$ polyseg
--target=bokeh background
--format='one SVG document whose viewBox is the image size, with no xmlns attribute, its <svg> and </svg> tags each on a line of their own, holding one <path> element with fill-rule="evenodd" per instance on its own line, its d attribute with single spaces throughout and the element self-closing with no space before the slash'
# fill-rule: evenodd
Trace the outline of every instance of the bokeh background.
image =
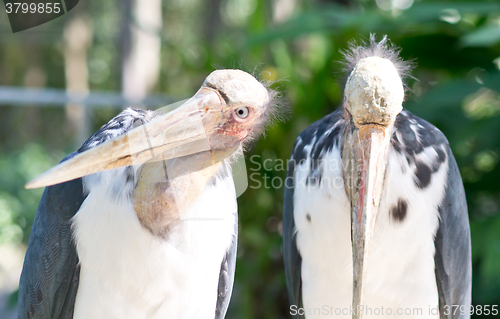
<svg viewBox="0 0 500 319">
<path fill-rule="evenodd" d="M 15 318 L 18 279 L 35 212 L 43 190 L 24 190 L 23 185 L 29 180 L 58 162 L 68 153 L 76 149 L 92 133 L 127 106 L 155 108 L 192 95 L 211 71 L 221 68 L 241 68 L 263 79 L 274 81 L 273 87 L 281 92 L 290 109 L 288 121 L 273 126 L 247 153 L 247 168 L 251 174 L 248 190 L 239 198 L 240 232 L 235 286 L 227 318 L 289 318 L 281 246 L 283 186 L 280 182 L 285 176 L 284 161 L 289 157 L 295 137 L 310 124 L 336 109 L 342 97 L 341 51 L 352 40 L 366 39 L 372 31 L 380 38 L 385 34 L 401 49 L 404 59 L 414 59 L 417 65 L 413 73 L 417 80 L 409 79 L 405 107 L 434 124 L 445 133 L 457 160 L 465 185 L 471 226 L 473 263 L 473 305 L 500 305 L 500 1 L 365 0 L 82 0 L 74 9 L 56 20 L 20 33 L 11 32 L 4 6 L 0 4 L 0 318 Z"/>
</svg>

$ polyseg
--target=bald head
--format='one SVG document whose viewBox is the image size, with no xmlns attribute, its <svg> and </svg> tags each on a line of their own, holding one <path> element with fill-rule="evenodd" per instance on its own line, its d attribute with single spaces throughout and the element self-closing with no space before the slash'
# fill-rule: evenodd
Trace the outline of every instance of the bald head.
<svg viewBox="0 0 500 319">
<path fill-rule="evenodd" d="M 254 104 L 255 107 L 260 107 L 267 104 L 270 100 L 270 97 L 267 89 L 254 77 L 248 73 L 240 70 L 218 70 L 211 73 L 206 79 L 202 87 L 209 87 L 218 90 L 224 98 L 228 100 L 226 103 L 230 103 L 234 105 L 241 104 Z"/>
<path fill-rule="evenodd" d="M 356 126 L 367 124 L 376 124 L 386 126 L 392 124 L 397 116 L 402 110 L 402 103 L 404 99 L 404 87 L 400 76 L 394 64 L 388 59 L 377 57 L 369 57 L 359 60 L 354 67 L 348 78 L 345 88 L 346 109 L 351 113 L 354 122 Z"/>
</svg>

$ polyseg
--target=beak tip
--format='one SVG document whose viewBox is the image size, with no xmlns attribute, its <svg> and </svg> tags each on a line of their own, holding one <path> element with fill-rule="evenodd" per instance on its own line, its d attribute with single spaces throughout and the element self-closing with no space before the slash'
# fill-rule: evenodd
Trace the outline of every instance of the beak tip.
<svg viewBox="0 0 500 319">
<path fill-rule="evenodd" d="M 54 183 L 54 179 L 50 179 L 50 174 L 47 173 L 51 170 L 48 171 L 43 173 L 39 175 L 32 179 L 24 185 L 25 190 L 26 189 L 34 189 L 48 186 L 53 185 L 58 183 Z"/>
<path fill-rule="evenodd" d="M 27 189 L 35 189 L 43 186 L 38 185 L 37 180 L 39 178 L 34 178 L 24 185 L 24 188 Z"/>
</svg>

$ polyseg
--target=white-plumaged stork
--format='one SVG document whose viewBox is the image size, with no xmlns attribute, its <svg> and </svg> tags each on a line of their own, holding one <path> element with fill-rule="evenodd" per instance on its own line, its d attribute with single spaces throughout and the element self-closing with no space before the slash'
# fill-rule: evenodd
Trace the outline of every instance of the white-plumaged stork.
<svg viewBox="0 0 500 319">
<path fill-rule="evenodd" d="M 238 151 L 241 144 L 256 138 L 262 131 L 274 107 L 275 94 L 249 74 L 238 70 L 218 70 L 209 75 L 198 92 L 179 108 L 166 114 L 149 111 L 127 109 L 119 114 L 87 140 L 79 150 L 67 156 L 60 164 L 28 183 L 27 188 L 47 186 L 40 202 L 32 229 L 20 282 L 18 311 L 20 318 L 45 319 L 182 318 L 224 318 L 232 291 L 237 243 L 237 202 L 229 161 L 242 153 Z"/>
<path fill-rule="evenodd" d="M 290 311 L 294 318 L 469 318 L 471 295 L 471 257 L 470 234 L 465 194 L 458 168 L 446 138 L 437 128 L 402 108 L 404 97 L 403 78 L 409 75 L 410 65 L 399 57 L 399 50 L 389 43 L 386 36 L 378 43 L 371 34 L 369 42 L 358 46 L 354 42 L 344 54 L 348 78 L 345 86 L 343 106 L 304 130 L 296 141 L 290 162 L 285 193 L 283 224 L 284 256 L 288 291 L 292 306 Z"/>
</svg>

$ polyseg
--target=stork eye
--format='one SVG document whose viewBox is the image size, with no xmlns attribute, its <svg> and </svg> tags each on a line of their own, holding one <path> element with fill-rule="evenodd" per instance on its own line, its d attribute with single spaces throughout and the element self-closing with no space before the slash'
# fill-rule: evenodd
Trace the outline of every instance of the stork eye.
<svg viewBox="0 0 500 319">
<path fill-rule="evenodd" d="M 249 109 L 246 107 L 240 107 L 236 109 L 236 116 L 241 119 L 245 119 L 248 115 L 249 113 Z"/>
</svg>

